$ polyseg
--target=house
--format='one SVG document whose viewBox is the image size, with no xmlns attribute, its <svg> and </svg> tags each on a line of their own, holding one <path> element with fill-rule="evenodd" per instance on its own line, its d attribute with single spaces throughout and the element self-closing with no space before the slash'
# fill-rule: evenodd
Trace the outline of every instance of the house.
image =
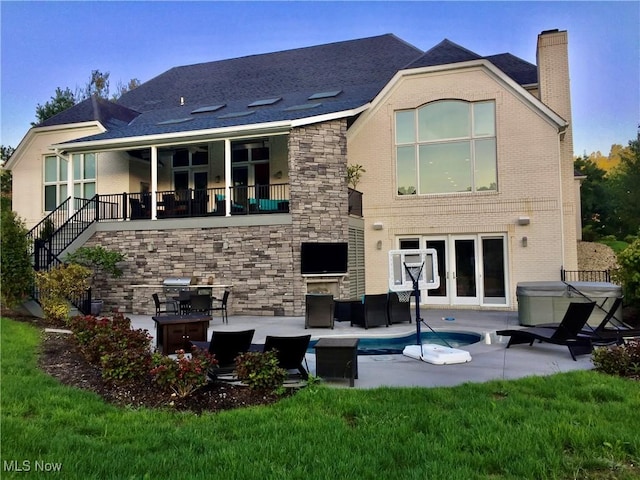
<svg viewBox="0 0 640 480">
<path fill-rule="evenodd" d="M 438 253 L 441 288 L 424 293 L 423 304 L 462 307 L 516 308 L 515 285 L 522 280 L 558 280 L 561 268 L 575 269 L 579 186 L 574 177 L 566 31 L 552 30 L 538 35 L 537 66 L 506 53 L 484 57 L 447 40 L 423 52 L 391 34 L 318 46 L 173 68 L 123 95 L 116 103 L 93 97 L 29 130 L 7 165 L 13 172 L 13 207 L 33 231 L 49 261 L 83 243 L 99 244 L 128 253 L 123 276 L 105 285 L 107 306 L 137 313 L 152 312 L 151 295 L 166 277 L 195 277 L 199 283 L 233 284 L 232 311 L 245 314 L 302 315 L 307 292 L 330 292 L 342 299 L 387 291 L 389 249 L 433 247 Z M 366 170 L 355 191 L 346 185 L 347 164 L 360 164 Z"/>
</svg>

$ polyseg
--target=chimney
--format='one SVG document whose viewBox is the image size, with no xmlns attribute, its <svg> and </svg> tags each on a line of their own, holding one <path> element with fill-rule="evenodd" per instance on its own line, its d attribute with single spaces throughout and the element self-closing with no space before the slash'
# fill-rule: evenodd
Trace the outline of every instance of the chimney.
<svg viewBox="0 0 640 480">
<path fill-rule="evenodd" d="M 539 99 L 545 104 L 562 117 L 571 125 L 571 113 L 570 84 L 568 60 L 568 32 L 555 29 L 541 32 L 538 36 L 537 49 L 538 82 L 539 94 Z"/>
</svg>

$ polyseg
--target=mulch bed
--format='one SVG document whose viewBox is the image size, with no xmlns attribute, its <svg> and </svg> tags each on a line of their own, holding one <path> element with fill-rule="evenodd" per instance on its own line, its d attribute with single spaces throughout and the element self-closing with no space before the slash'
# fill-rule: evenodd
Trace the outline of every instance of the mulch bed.
<svg viewBox="0 0 640 480">
<path fill-rule="evenodd" d="M 123 383 L 106 382 L 101 375 L 100 369 L 86 361 L 73 341 L 71 334 L 66 333 L 48 332 L 46 328 L 61 328 L 39 318 L 19 315 L 6 315 L 11 318 L 29 323 L 42 328 L 43 334 L 38 362 L 39 366 L 44 372 L 60 381 L 62 384 L 94 392 L 110 403 L 118 406 L 172 409 L 180 411 L 189 411 L 194 413 L 213 412 L 245 407 L 272 404 L 287 396 L 295 393 L 296 388 L 287 388 L 282 395 L 257 392 L 246 387 L 219 382 L 209 383 L 186 398 L 179 398 L 156 384 L 150 377 L 139 381 Z"/>
</svg>

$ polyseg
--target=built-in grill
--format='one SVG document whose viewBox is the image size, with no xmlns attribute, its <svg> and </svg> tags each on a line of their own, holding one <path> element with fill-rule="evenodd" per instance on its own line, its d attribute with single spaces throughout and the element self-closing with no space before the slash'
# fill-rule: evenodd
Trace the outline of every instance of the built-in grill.
<svg viewBox="0 0 640 480">
<path fill-rule="evenodd" d="M 186 291 L 191 290 L 192 278 L 188 277 L 170 277 L 163 280 L 163 290 L 165 294 L 178 293 L 181 291 Z"/>
</svg>

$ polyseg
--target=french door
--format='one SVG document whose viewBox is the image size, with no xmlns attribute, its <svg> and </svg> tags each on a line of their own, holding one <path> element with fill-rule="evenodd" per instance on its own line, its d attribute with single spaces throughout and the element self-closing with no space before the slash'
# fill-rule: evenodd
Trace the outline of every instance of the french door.
<svg viewBox="0 0 640 480">
<path fill-rule="evenodd" d="M 506 236 L 502 234 L 474 234 L 468 235 L 425 236 L 420 238 L 400 239 L 400 248 L 431 248 L 436 250 L 438 257 L 438 272 L 440 279 L 440 285 L 438 289 L 422 291 L 421 296 L 424 303 L 434 305 L 484 305 L 507 306 L 507 267 Z"/>
</svg>

